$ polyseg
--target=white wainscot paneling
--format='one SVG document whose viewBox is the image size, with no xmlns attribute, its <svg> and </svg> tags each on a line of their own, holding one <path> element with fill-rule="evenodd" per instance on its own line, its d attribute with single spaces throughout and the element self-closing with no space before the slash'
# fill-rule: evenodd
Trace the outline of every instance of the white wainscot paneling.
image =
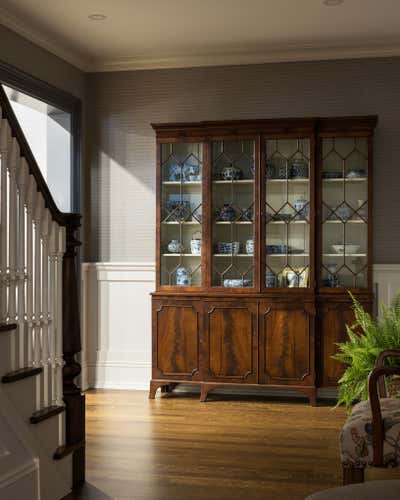
<svg viewBox="0 0 400 500">
<path fill-rule="evenodd" d="M 400 289 L 400 264 L 375 264 L 373 268 L 373 274 L 375 286 L 376 303 L 379 313 L 380 305 L 382 303 L 389 305 L 393 297 Z"/>
<path fill-rule="evenodd" d="M 150 294 L 155 288 L 155 264 L 107 263 L 83 264 L 82 313 L 82 332 L 83 342 L 82 365 L 82 388 L 148 389 L 151 375 L 151 299 Z"/>
<path fill-rule="evenodd" d="M 85 390 L 90 387 L 97 388 L 124 389 L 148 389 L 151 373 L 151 299 L 150 294 L 155 288 L 155 264 L 112 263 L 83 264 L 82 313 L 82 335 L 83 341 L 82 364 L 82 386 Z M 374 265 L 373 271 L 377 303 L 388 303 L 396 291 L 400 289 L 400 265 L 381 265 Z"/>
</svg>

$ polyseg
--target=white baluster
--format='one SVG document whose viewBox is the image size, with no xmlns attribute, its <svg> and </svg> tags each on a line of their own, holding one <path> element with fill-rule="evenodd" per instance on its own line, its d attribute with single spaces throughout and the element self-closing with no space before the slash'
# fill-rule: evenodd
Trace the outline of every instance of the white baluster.
<svg viewBox="0 0 400 500">
<path fill-rule="evenodd" d="M 35 180 L 31 174 L 29 177 L 26 205 L 27 218 L 26 219 L 26 264 L 27 284 L 26 303 L 27 339 L 27 361 L 29 367 L 34 364 L 33 344 L 34 334 L 34 262 L 33 227 L 33 213 L 36 202 L 37 193 Z"/>
<path fill-rule="evenodd" d="M 16 294 L 17 286 L 17 243 L 18 231 L 17 208 L 17 185 L 16 178 L 17 168 L 20 162 L 20 152 L 18 144 L 15 138 L 12 138 L 10 146 L 11 148 L 10 161 L 8 162 L 9 178 L 9 266 L 9 296 L 8 317 L 10 322 L 17 322 Z M 10 344 L 11 350 L 10 356 L 11 358 L 11 369 L 13 372 L 16 368 L 16 354 L 18 347 L 17 342 L 19 335 L 12 335 Z"/>
<path fill-rule="evenodd" d="M 57 386 L 57 405 L 63 405 L 63 385 L 62 368 L 64 363 L 63 360 L 63 344 L 62 315 L 62 266 L 66 245 L 65 227 L 59 227 L 58 233 L 57 250 L 57 268 L 56 291 L 57 295 L 56 304 L 56 315 L 55 319 L 56 329 L 55 346 L 56 344 Z"/>
<path fill-rule="evenodd" d="M 49 407 L 49 401 L 51 397 L 49 393 L 50 386 L 49 371 L 49 285 L 48 281 L 49 277 L 49 233 L 51 217 L 48 209 L 45 209 L 42 216 L 41 230 L 42 248 L 42 293 L 41 300 L 42 304 L 41 311 L 42 315 L 41 342 L 41 363 L 43 367 L 43 403 L 45 407 Z"/>
<path fill-rule="evenodd" d="M 1 308 L 0 313 L 2 322 L 6 322 L 8 319 L 8 303 L 7 299 L 8 291 L 8 197 L 8 171 L 7 167 L 8 157 L 8 150 L 11 134 L 7 120 L 1 120 L 0 139 L 1 169 L 1 255 L 1 285 L 2 289 L 1 298 Z"/>
<path fill-rule="evenodd" d="M 39 194 L 36 199 L 36 204 L 34 212 L 34 339 L 34 367 L 42 367 L 42 350 L 41 341 L 42 319 L 42 305 L 41 301 L 42 281 L 42 259 L 41 236 L 42 215 L 44 208 L 43 197 Z M 36 409 L 39 410 L 42 408 L 43 396 L 42 389 L 42 376 L 38 376 L 36 379 L 37 383 L 36 398 Z"/>
<path fill-rule="evenodd" d="M 51 373 L 50 377 L 51 391 L 51 405 L 57 405 L 57 385 L 56 346 L 56 299 L 57 301 L 56 290 L 57 264 L 57 247 L 59 227 L 55 221 L 51 221 L 51 225 L 49 245 L 50 261 L 50 276 L 49 281 L 50 285 L 49 302 L 49 331 L 50 353 L 50 361 Z"/>
<path fill-rule="evenodd" d="M 26 255 L 25 227 L 26 217 L 26 211 L 25 209 L 27 197 L 27 183 L 29 176 L 28 166 L 25 159 L 22 157 L 17 178 L 17 183 L 19 192 L 18 205 L 19 230 L 18 235 L 18 282 L 17 286 L 18 292 L 18 328 L 19 342 L 18 369 L 27 366 L 28 357 L 27 356 L 26 335 L 27 331 L 26 324 L 26 298 L 25 294 L 26 272 L 26 265 L 25 261 Z"/>
</svg>

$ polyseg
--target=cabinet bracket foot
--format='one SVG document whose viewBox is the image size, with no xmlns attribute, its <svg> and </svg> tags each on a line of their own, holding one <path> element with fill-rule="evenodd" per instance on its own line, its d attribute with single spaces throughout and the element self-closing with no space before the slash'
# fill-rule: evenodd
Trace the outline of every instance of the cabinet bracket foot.
<svg viewBox="0 0 400 500">
<path fill-rule="evenodd" d="M 155 381 L 151 380 L 153 381 L 150 382 L 149 399 L 155 399 L 155 396 L 158 389 L 161 388 L 162 392 L 170 392 L 168 389 L 169 385 L 173 385 L 174 384 L 169 384 L 165 382 Z"/>
</svg>

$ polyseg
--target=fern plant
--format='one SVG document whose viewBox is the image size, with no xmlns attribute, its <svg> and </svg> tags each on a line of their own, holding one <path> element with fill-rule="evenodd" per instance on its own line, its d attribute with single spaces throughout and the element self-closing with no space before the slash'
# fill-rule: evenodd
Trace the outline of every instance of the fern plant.
<svg viewBox="0 0 400 500">
<path fill-rule="evenodd" d="M 346 364 L 347 368 L 339 381 L 338 405 L 344 404 L 348 412 L 356 399 L 368 399 L 368 375 L 375 365 L 376 358 L 385 349 L 400 349 L 400 290 L 394 297 L 389 308 L 382 303 L 381 310 L 381 316 L 374 320 L 351 293 L 355 318 L 355 322 L 351 325 L 346 325 L 348 340 L 342 343 L 338 343 L 338 353 L 332 357 Z M 389 364 L 396 363 L 396 357 L 392 360 L 388 360 Z"/>
</svg>

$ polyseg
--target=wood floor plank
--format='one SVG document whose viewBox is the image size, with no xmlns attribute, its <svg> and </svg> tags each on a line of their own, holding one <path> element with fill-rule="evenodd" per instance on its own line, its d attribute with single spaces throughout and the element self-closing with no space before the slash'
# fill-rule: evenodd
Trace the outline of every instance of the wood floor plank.
<svg viewBox="0 0 400 500">
<path fill-rule="evenodd" d="M 332 410 L 330 406 L 311 407 L 303 402 L 269 400 L 265 398 L 246 398 L 211 396 L 207 404 L 200 404 L 197 397 L 179 394 L 169 394 L 154 400 L 147 399 L 147 391 L 89 391 L 87 395 L 87 485 L 82 492 L 71 495 L 68 499 L 159 500 L 271 500 L 279 499 L 302 500 L 310 493 L 342 484 L 339 458 L 338 435 L 346 415 L 343 409 Z M 399 478 L 397 471 L 370 471 L 368 478 Z"/>
</svg>

